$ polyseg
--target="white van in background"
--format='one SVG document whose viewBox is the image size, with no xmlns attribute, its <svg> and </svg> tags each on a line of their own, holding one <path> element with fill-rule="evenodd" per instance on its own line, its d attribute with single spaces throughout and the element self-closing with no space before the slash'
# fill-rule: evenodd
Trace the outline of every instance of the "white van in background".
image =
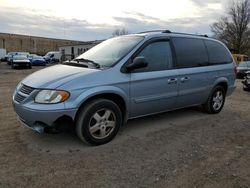
<svg viewBox="0 0 250 188">
<path fill-rule="evenodd" d="M 6 53 L 6 49 L 0 48 L 0 59 L 1 61 L 5 59 Z"/>
<path fill-rule="evenodd" d="M 48 52 L 44 57 L 44 58 L 47 64 L 48 63 L 60 62 L 61 58 L 61 52 L 59 51 L 50 51 L 52 52 Z"/>
</svg>

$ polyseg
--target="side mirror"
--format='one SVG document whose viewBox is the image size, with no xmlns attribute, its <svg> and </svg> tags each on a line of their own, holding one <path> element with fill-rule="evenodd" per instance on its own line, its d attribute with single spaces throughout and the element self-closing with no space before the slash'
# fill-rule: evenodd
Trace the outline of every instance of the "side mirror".
<svg viewBox="0 0 250 188">
<path fill-rule="evenodd" d="M 144 57 L 140 56 L 138 57 L 136 57 L 131 64 L 126 65 L 126 72 L 129 72 L 136 69 L 143 68 L 147 67 L 148 63 Z"/>
</svg>

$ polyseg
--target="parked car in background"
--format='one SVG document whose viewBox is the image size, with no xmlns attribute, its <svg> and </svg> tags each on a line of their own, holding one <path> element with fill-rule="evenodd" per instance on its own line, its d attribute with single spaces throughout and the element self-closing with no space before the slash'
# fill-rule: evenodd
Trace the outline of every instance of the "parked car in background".
<svg viewBox="0 0 250 188">
<path fill-rule="evenodd" d="M 34 56 L 33 56 L 31 60 L 30 60 L 32 65 L 35 65 L 46 66 L 46 62 L 44 58 L 41 56 L 36 56 L 38 55 Z"/>
<path fill-rule="evenodd" d="M 7 55 L 7 62 L 10 66 L 13 56 L 18 54 L 16 53 L 18 52 L 9 52 Z"/>
<path fill-rule="evenodd" d="M 8 54 L 6 54 L 2 61 L 5 62 L 7 62 L 8 56 Z"/>
<path fill-rule="evenodd" d="M 17 55 L 13 56 L 13 58 L 11 64 L 11 68 L 13 68 L 13 69 L 17 67 L 26 67 L 31 69 L 32 67 L 30 60 L 28 59 L 26 55 Z"/>
<path fill-rule="evenodd" d="M 34 56 L 38 56 L 35 54 L 30 54 L 29 53 L 28 58 L 30 61 L 32 60 Z"/>
<path fill-rule="evenodd" d="M 44 57 L 44 58 L 46 62 L 47 63 L 51 63 L 60 62 L 61 58 L 61 52 L 59 51 L 51 51 L 53 52 L 48 52 Z"/>
<path fill-rule="evenodd" d="M 232 54 L 232 55 L 234 59 L 238 66 L 240 63 L 240 62 L 244 61 L 248 61 L 249 59 L 250 58 L 246 55 L 244 54 Z"/>
<path fill-rule="evenodd" d="M 243 82 L 242 80 L 243 86 L 243 90 L 246 91 L 250 91 L 250 71 L 247 71 L 246 73 L 246 77 L 245 75 Z"/>
<path fill-rule="evenodd" d="M 4 61 L 5 59 L 6 53 L 6 49 L 0 48 L 0 61 Z"/>
<path fill-rule="evenodd" d="M 64 124 L 74 127 L 79 138 L 95 145 L 107 143 L 113 139 L 121 126 L 131 119 L 186 107 L 202 105 L 206 112 L 212 114 L 218 113 L 222 110 L 226 97 L 235 90 L 236 65 L 230 52 L 224 44 L 214 39 L 203 36 L 177 33 L 173 33 L 168 31 L 147 32 L 122 36 L 109 39 L 97 45 L 70 62 L 43 69 L 28 76 L 18 84 L 13 94 L 13 106 L 21 121 L 30 128 L 41 133 L 45 130 L 61 130 Z"/>
<path fill-rule="evenodd" d="M 246 76 L 246 72 L 249 71 L 250 71 L 250 61 L 244 61 L 240 63 L 237 68 L 237 78 L 242 79 Z"/>
<path fill-rule="evenodd" d="M 29 53 L 30 52 L 10 52 L 7 59 L 8 64 L 11 65 L 12 61 L 13 61 L 13 57 L 16 56 L 24 56 L 28 57 Z"/>
</svg>

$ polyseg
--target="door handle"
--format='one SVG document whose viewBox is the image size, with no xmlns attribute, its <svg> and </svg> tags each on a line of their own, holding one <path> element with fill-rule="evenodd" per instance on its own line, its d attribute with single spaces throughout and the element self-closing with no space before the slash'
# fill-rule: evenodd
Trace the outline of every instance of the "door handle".
<svg viewBox="0 0 250 188">
<path fill-rule="evenodd" d="M 168 84 L 176 84 L 178 80 L 177 78 L 169 78 L 168 80 Z"/>
<path fill-rule="evenodd" d="M 183 83 L 189 80 L 189 77 L 184 77 L 180 79 L 182 83 Z"/>
</svg>

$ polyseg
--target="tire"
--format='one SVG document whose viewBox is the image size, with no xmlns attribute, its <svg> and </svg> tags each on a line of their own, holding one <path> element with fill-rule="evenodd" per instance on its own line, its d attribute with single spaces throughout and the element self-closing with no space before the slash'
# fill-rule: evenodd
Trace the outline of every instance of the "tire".
<svg viewBox="0 0 250 188">
<path fill-rule="evenodd" d="M 204 105 L 203 103 L 203 107 L 204 111 L 210 114 L 216 114 L 220 112 L 224 106 L 226 93 L 224 88 L 220 86 L 215 86 L 212 91 L 208 98 L 207 102 Z M 219 96 L 218 94 L 219 92 Z"/>
<path fill-rule="evenodd" d="M 111 141 L 115 137 L 118 132 L 120 127 L 122 124 L 122 114 L 120 109 L 117 104 L 112 101 L 105 99 L 97 99 L 87 103 L 84 107 L 80 109 L 76 119 L 76 132 L 78 136 L 82 141 L 86 141 L 93 145 L 99 145 L 107 143 Z"/>
<path fill-rule="evenodd" d="M 28 66 L 28 69 L 32 69 L 32 65 L 30 63 Z"/>
<path fill-rule="evenodd" d="M 11 68 L 14 69 L 15 69 L 15 67 L 13 63 L 11 63 Z"/>
</svg>

